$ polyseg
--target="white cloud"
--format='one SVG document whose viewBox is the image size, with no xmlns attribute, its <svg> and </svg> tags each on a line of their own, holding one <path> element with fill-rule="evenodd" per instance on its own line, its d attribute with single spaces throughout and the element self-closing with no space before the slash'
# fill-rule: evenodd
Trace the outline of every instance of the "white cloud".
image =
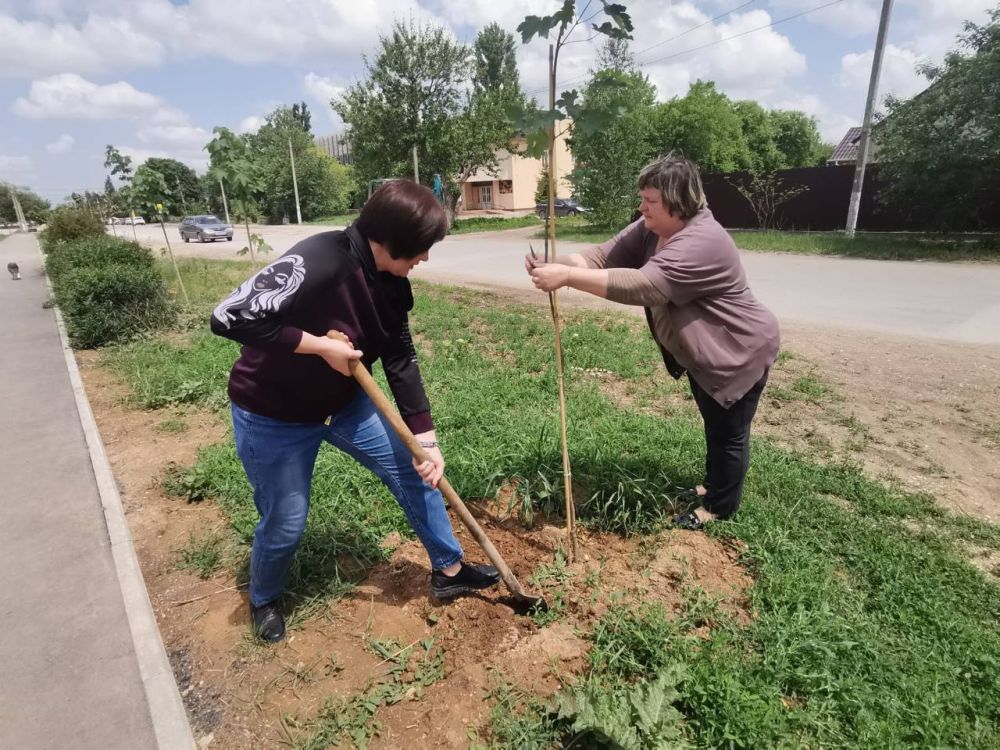
<svg viewBox="0 0 1000 750">
<path fill-rule="evenodd" d="M 837 4 L 802 16 L 803 20 L 820 26 L 842 35 L 855 36 L 874 35 L 878 25 L 882 3 L 881 0 L 844 0 Z M 771 0 L 771 5 L 775 12 L 775 18 L 783 18 L 804 11 L 810 11 L 823 3 L 816 0 Z M 918 0 L 923 3 L 932 4 L 930 0 Z"/>
<path fill-rule="evenodd" d="M 347 91 L 347 86 L 338 83 L 332 78 L 321 76 L 310 71 L 303 80 L 303 88 L 312 105 L 312 111 L 322 113 L 324 121 L 331 124 L 336 131 L 343 130 L 344 125 L 342 120 L 334 111 L 330 105 L 330 101 L 343 95 Z M 317 130 L 315 121 L 313 131 Z"/>
<path fill-rule="evenodd" d="M 30 157 L 24 156 L 12 156 L 0 154 L 0 181 L 5 182 L 17 183 L 27 182 L 33 179 L 35 175 L 34 170 L 34 165 Z"/>
<path fill-rule="evenodd" d="M 267 121 L 264 117 L 256 115 L 251 115 L 242 119 L 236 128 L 236 133 L 251 133 L 256 131 Z"/>
<path fill-rule="evenodd" d="M 56 155 L 66 153 L 71 150 L 76 140 L 70 135 L 66 134 L 62 134 L 54 141 L 46 145 L 46 151 L 51 154 Z"/>
<path fill-rule="evenodd" d="M 310 97 L 319 102 L 325 102 L 328 104 L 331 99 L 339 97 L 346 91 L 346 86 L 336 83 L 334 79 L 320 76 L 310 71 L 304 78 L 304 86 L 305 90 Z"/>
<path fill-rule="evenodd" d="M 835 144 L 839 143 L 849 128 L 861 125 L 861 116 L 855 118 L 844 114 L 833 108 L 826 98 L 813 94 L 800 95 L 774 101 L 771 106 L 775 109 L 801 111 L 815 118 L 820 134 L 825 141 Z"/>
<path fill-rule="evenodd" d="M 103 72 L 122 67 L 139 67 L 159 65 L 166 55 L 163 45 L 152 36 L 145 34 L 124 17 L 91 15 L 83 24 L 76 26 L 63 22 L 51 23 L 39 21 L 19 20 L 10 15 L 0 13 L 0 76 L 27 76 L 71 70 L 83 73 Z"/>
<path fill-rule="evenodd" d="M 637 58 L 656 85 L 661 99 L 685 94 L 689 85 L 698 79 L 715 81 L 719 89 L 734 98 L 766 99 L 785 89 L 789 80 L 806 73 L 806 57 L 796 50 L 788 38 L 768 26 L 774 18 L 766 11 L 758 10 L 731 14 L 715 24 L 709 23 L 711 17 L 689 2 L 669 6 L 651 17 L 655 19 L 636 28 L 634 47 Z"/>
<path fill-rule="evenodd" d="M 32 82 L 28 98 L 18 98 L 10 108 L 13 112 L 23 117 L 34 119 L 73 119 L 96 120 L 119 119 L 141 119 L 158 123 L 175 123 L 185 121 L 185 115 L 172 107 L 167 106 L 160 97 L 138 90 L 126 82 L 122 81 L 110 84 L 98 85 L 71 72 Z"/>
<path fill-rule="evenodd" d="M 917 72 L 916 68 L 922 58 L 910 50 L 890 44 L 886 46 L 880 77 L 878 99 L 880 103 L 888 93 L 904 98 L 909 97 L 922 90 L 928 85 L 928 80 Z M 864 53 L 844 55 L 842 59 L 839 82 L 842 87 L 863 92 L 867 96 L 874 56 L 874 51 L 870 50 Z"/>
<path fill-rule="evenodd" d="M 239 63 L 282 62 L 316 56 L 356 62 L 360 53 L 372 49 L 397 18 L 447 25 L 446 16 L 427 11 L 415 0 L 299 0 L 293 3 L 264 0 L 194 0 L 180 5 L 166 0 L 104 0 L 84 9 L 69 3 L 48 3 L 43 9 L 32 5 L 16 17 L 13 10 L 0 10 L 0 75 L 28 76 L 69 71 L 86 74 L 160 65 L 169 59 L 221 58 Z"/>
</svg>

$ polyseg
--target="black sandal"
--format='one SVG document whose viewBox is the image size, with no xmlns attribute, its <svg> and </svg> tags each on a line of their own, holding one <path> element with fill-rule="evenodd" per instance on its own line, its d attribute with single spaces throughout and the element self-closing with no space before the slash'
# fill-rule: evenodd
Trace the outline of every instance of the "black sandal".
<svg viewBox="0 0 1000 750">
<path fill-rule="evenodd" d="M 693 531 L 704 529 L 705 523 L 696 513 L 694 508 L 675 517 L 672 522 L 676 528 Z"/>
</svg>

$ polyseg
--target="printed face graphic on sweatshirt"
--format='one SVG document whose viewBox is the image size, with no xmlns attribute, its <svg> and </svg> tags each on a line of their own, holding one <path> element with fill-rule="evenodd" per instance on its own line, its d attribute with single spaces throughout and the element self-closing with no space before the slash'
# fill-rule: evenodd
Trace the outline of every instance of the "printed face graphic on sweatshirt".
<svg viewBox="0 0 1000 750">
<path fill-rule="evenodd" d="M 283 301 L 295 294 L 305 277 L 304 261 L 301 256 L 293 254 L 279 258 L 246 281 L 228 297 L 220 303 L 212 315 L 228 329 L 236 318 L 253 319 L 265 313 L 278 312 Z"/>
</svg>

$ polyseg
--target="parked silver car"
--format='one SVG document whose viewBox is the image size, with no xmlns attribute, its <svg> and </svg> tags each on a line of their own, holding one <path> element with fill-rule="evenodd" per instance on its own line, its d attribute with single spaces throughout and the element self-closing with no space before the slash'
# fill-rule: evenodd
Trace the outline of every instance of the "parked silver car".
<svg viewBox="0 0 1000 750">
<path fill-rule="evenodd" d="M 180 236 L 184 242 L 188 242 L 193 238 L 197 238 L 199 242 L 212 241 L 219 239 L 225 239 L 229 241 L 233 240 L 233 230 L 232 226 L 211 215 L 185 216 L 181 221 L 179 227 Z"/>
</svg>

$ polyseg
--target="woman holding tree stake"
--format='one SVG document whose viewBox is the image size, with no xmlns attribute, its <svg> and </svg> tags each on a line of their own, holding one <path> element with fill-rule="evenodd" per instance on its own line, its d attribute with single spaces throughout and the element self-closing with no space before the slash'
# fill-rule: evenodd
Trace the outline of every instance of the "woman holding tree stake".
<svg viewBox="0 0 1000 750">
<path fill-rule="evenodd" d="M 646 307 L 647 322 L 673 378 L 687 373 L 693 395 L 704 422 L 707 449 L 703 484 L 685 493 L 692 507 L 674 518 L 679 527 L 695 530 L 712 521 L 730 518 L 738 510 L 749 463 L 751 424 L 762 392 L 779 349 L 779 332 L 776 317 L 751 294 L 736 244 L 709 211 L 696 165 L 686 159 L 670 154 L 644 167 L 638 178 L 641 217 L 610 240 L 584 253 L 562 256 L 557 262 L 545 263 L 526 255 L 525 264 L 535 286 L 546 293 L 568 286 L 615 302 Z"/>
</svg>

